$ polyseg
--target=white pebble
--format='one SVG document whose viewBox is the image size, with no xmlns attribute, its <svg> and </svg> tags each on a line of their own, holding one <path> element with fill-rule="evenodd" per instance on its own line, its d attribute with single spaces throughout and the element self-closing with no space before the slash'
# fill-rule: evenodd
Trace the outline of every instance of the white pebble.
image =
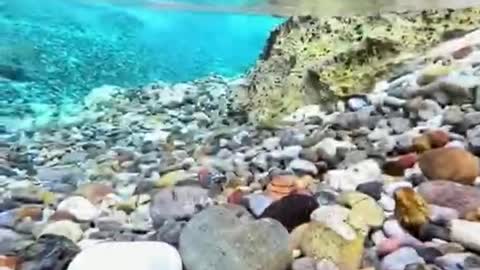
<svg viewBox="0 0 480 270">
<path fill-rule="evenodd" d="M 81 221 L 90 221 L 98 217 L 100 213 L 98 209 L 89 201 L 85 198 L 80 196 L 73 196 L 65 199 L 58 205 L 57 210 L 69 212 L 71 214 L 76 218 Z"/>
</svg>

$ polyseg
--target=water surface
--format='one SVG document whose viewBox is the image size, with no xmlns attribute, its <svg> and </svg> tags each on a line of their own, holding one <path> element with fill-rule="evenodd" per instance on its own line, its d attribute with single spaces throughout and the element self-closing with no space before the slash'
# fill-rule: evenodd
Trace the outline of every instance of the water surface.
<svg viewBox="0 0 480 270">
<path fill-rule="evenodd" d="M 283 18 L 261 15 L 192 11 L 173 9 L 156 9 L 142 1 L 135 2 L 129 1 L 114 3 L 98 1 L 44 0 L 40 5 L 37 0 L 8 0 L 0 6 L 0 72 L 3 77 L 1 87 L 0 98 L 1 102 L 20 103 L 37 102 L 60 103 L 66 100 L 80 99 L 93 88 L 106 84 L 112 84 L 124 87 L 131 87 L 159 80 L 171 82 L 187 81 L 214 74 L 230 77 L 241 74 L 253 65 L 261 50 L 270 30 L 283 21 Z"/>
</svg>

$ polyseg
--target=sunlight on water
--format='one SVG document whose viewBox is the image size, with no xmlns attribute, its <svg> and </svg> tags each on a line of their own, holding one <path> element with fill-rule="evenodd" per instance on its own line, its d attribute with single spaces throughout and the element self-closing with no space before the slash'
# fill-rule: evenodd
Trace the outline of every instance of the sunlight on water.
<svg viewBox="0 0 480 270">
<path fill-rule="evenodd" d="M 74 99 L 81 98 L 93 88 L 105 84 L 113 84 L 121 86 L 135 86 L 157 80 L 172 81 L 184 81 L 206 76 L 212 73 L 227 76 L 236 76 L 246 71 L 256 60 L 271 29 L 283 21 L 278 17 L 232 14 L 206 13 L 172 10 L 156 10 L 140 4 L 133 5 L 127 1 L 122 5 L 110 5 L 106 2 L 95 2 L 95 5 L 82 2 L 55 0 L 42 1 L 42 6 L 33 0 L 21 0 L 4 3 L 0 10 L 0 74 L 3 78 L 1 100 L 15 103 L 35 101 L 57 103 L 62 99 Z"/>
<path fill-rule="evenodd" d="M 51 107 L 72 108 L 72 104 L 79 104 L 95 88 L 104 85 L 115 85 L 128 88 L 141 86 L 154 81 L 183 82 L 206 77 L 213 74 L 228 77 L 235 77 L 243 74 L 253 66 L 260 53 L 271 30 L 284 21 L 287 15 L 309 13 L 320 15 L 344 15 L 350 13 L 365 13 L 385 9 L 399 10 L 412 7 L 415 1 L 372 0 L 364 1 L 341 1 L 325 0 L 319 1 L 251 0 L 44 0 L 40 5 L 37 0 L 0 0 L 0 126 L 3 118 L 11 122 L 26 115 L 36 115 L 38 111 L 49 111 Z M 423 7 L 442 7 L 448 5 L 444 0 L 422 1 Z M 452 7 L 472 3 L 466 0 L 448 4 Z"/>
<path fill-rule="evenodd" d="M 205 11 L 228 13 L 252 13 L 269 15 L 274 14 L 281 16 L 304 15 L 327 16 L 354 14 L 370 14 L 383 11 L 395 11 L 418 10 L 432 8 L 459 8 L 477 5 L 480 1 L 476 0 L 460 0 L 456 1 L 446 0 L 366 0 L 359 1 L 355 0 L 299 0 L 295 1 L 287 0 L 232 0 L 228 1 L 222 0 L 80 0 L 90 3 L 108 3 L 116 5 L 148 5 L 152 8 L 157 9 Z"/>
</svg>

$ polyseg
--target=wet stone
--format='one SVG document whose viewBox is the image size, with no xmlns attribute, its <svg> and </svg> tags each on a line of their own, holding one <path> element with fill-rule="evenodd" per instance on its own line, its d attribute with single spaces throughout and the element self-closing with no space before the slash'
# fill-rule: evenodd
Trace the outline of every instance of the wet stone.
<svg viewBox="0 0 480 270">
<path fill-rule="evenodd" d="M 433 247 L 427 247 L 423 248 L 419 248 L 416 250 L 419 255 L 424 259 L 426 263 L 434 263 L 434 262 L 437 257 L 441 257 L 443 255 L 442 252 L 437 249 Z"/>
<path fill-rule="evenodd" d="M 296 227 L 310 220 L 310 216 L 313 211 L 319 206 L 317 202 L 313 197 L 306 195 L 297 195 L 295 194 L 284 197 L 268 206 L 265 210 L 260 217 L 263 218 L 271 218 L 279 221 L 288 231 L 292 231 Z"/>
<path fill-rule="evenodd" d="M 383 183 L 375 181 L 372 182 L 364 183 L 357 186 L 357 191 L 365 194 L 368 195 L 376 200 L 380 200 L 382 191 L 383 189 Z"/>
<path fill-rule="evenodd" d="M 72 241 L 62 236 L 49 235 L 45 235 L 41 237 L 34 243 L 30 245 L 20 252 L 19 256 L 23 262 L 23 267 L 30 270 L 65 270 L 71 261 L 80 251 L 79 247 L 75 245 Z"/>
<path fill-rule="evenodd" d="M 465 128 L 470 128 L 480 124 L 480 112 L 472 112 L 464 115 L 464 118 L 462 123 Z"/>
</svg>

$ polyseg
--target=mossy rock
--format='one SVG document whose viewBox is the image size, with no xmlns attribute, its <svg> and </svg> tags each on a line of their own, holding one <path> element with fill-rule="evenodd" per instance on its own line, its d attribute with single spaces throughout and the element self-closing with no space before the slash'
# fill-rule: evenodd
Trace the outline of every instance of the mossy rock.
<svg viewBox="0 0 480 270">
<path fill-rule="evenodd" d="M 465 9 L 426 10 L 421 12 L 387 13 L 377 15 L 321 18 L 307 16 L 290 18 L 271 33 L 260 60 L 249 75 L 250 85 L 238 99 L 249 113 L 251 121 L 271 125 L 287 114 L 292 112 L 304 105 L 313 104 L 327 104 L 341 97 L 370 91 L 377 81 L 390 78 L 406 61 L 421 57 L 426 50 L 444 40 L 462 35 L 480 26 L 480 8 L 467 8 Z"/>
<path fill-rule="evenodd" d="M 303 230 L 300 243 L 300 248 L 305 256 L 313 258 L 318 261 L 325 259 L 329 260 L 335 263 L 340 270 L 358 270 L 362 259 L 365 237 L 359 233 L 356 239 L 349 241 L 345 239 L 331 229 L 317 222 L 310 222 Z"/>
</svg>

